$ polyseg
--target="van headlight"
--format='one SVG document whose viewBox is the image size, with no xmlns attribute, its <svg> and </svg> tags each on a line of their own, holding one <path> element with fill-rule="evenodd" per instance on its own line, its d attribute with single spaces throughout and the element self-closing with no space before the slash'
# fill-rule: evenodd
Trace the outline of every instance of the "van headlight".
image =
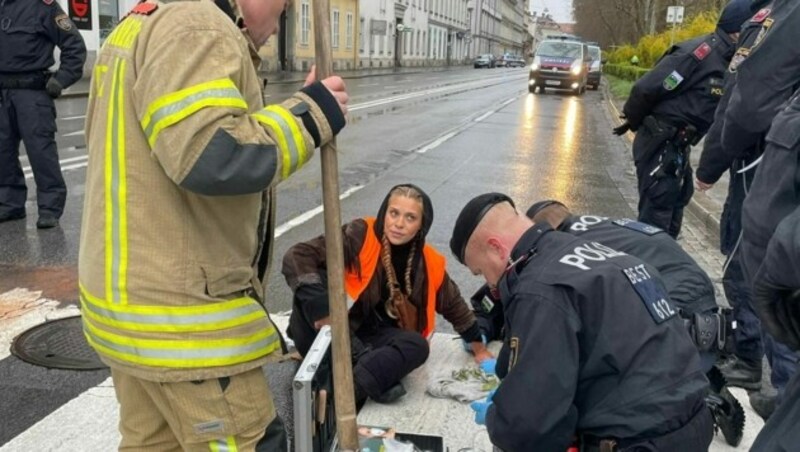
<svg viewBox="0 0 800 452">
<path fill-rule="evenodd" d="M 538 71 L 540 67 L 541 61 L 539 57 L 537 55 L 533 60 L 531 65 L 530 68 L 531 71 Z"/>
<path fill-rule="evenodd" d="M 583 69 L 583 66 L 580 61 L 576 61 L 571 64 L 570 72 L 574 75 L 580 75 Z"/>
</svg>

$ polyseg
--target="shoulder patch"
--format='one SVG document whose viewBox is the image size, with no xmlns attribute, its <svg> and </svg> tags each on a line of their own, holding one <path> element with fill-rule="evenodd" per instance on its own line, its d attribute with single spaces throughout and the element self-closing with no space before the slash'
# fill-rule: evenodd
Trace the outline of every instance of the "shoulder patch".
<svg viewBox="0 0 800 452">
<path fill-rule="evenodd" d="M 661 232 L 663 232 L 663 230 L 657 227 L 651 225 L 627 218 L 621 218 L 613 221 L 614 224 L 622 227 L 642 233 L 651 236 Z"/>
<path fill-rule="evenodd" d="M 737 70 L 739 65 L 746 59 L 750 52 L 750 48 L 740 47 L 736 52 L 730 62 L 728 69 L 730 73 L 735 73 Z"/>
<path fill-rule="evenodd" d="M 665 79 L 662 84 L 665 90 L 670 91 L 674 90 L 681 84 L 684 79 L 682 75 L 676 71 L 671 72 Z"/>
<path fill-rule="evenodd" d="M 132 14 L 147 15 L 151 14 L 158 9 L 158 4 L 142 2 L 136 5 L 131 11 Z"/>
<path fill-rule="evenodd" d="M 48 6 L 53 4 L 55 0 L 42 0 L 45 5 L 49 5 Z"/>
<path fill-rule="evenodd" d="M 73 30 L 74 26 L 72 22 L 66 14 L 59 14 L 54 19 L 57 26 L 61 29 L 65 31 L 69 31 Z"/>
<path fill-rule="evenodd" d="M 692 52 L 696 59 L 700 61 L 706 58 L 711 51 L 712 50 L 711 46 L 707 43 L 703 42 Z"/>
<path fill-rule="evenodd" d="M 771 12 L 771 8 L 764 8 L 760 10 L 750 19 L 750 22 L 757 23 L 763 22 L 765 18 L 769 16 Z"/>
<path fill-rule="evenodd" d="M 660 324 L 678 315 L 663 287 L 664 286 L 651 276 L 643 264 L 624 269 L 623 273 L 630 283 L 644 305 L 653 320 L 656 324 Z"/>
</svg>

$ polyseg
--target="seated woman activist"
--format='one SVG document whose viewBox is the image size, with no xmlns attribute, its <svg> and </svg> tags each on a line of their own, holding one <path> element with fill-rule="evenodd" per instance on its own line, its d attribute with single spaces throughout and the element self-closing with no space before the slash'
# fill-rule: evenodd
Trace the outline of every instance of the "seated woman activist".
<svg viewBox="0 0 800 452">
<path fill-rule="evenodd" d="M 471 347 L 477 362 L 492 358 L 482 341 L 476 318 L 462 297 L 457 286 L 449 277 L 445 269 L 445 258 L 424 241 L 433 220 L 433 208 L 429 197 L 420 188 L 410 184 L 402 184 L 392 188 L 381 205 L 377 217 L 357 219 L 343 226 L 345 285 L 348 301 L 353 356 L 356 399 L 362 401 L 369 397 L 381 403 L 389 403 L 403 396 L 406 392 L 399 380 L 425 362 L 429 353 L 428 339 L 434 331 L 436 314 L 441 314 Z M 310 241 L 294 244 L 284 256 L 282 272 L 294 294 L 293 307 L 287 334 L 293 339 L 298 351 L 305 357 L 320 327 L 329 323 L 328 299 L 326 279 L 326 252 L 324 235 Z"/>
</svg>

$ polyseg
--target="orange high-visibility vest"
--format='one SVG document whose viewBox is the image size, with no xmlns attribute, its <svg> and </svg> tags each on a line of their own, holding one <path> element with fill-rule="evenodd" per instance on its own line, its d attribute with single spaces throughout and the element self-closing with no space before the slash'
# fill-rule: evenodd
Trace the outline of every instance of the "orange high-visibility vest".
<svg viewBox="0 0 800 452">
<path fill-rule="evenodd" d="M 374 231 L 375 218 L 369 217 L 363 218 L 367 225 L 366 237 L 359 253 L 361 275 L 360 279 L 357 271 L 345 270 L 345 290 L 348 296 L 348 307 L 356 302 L 371 280 L 375 272 L 380 258 L 382 245 Z M 436 311 L 436 296 L 444 280 L 446 264 L 446 259 L 432 247 L 426 244 L 423 249 L 423 254 L 427 276 L 426 326 L 421 334 L 428 339 L 434 330 Z"/>
</svg>

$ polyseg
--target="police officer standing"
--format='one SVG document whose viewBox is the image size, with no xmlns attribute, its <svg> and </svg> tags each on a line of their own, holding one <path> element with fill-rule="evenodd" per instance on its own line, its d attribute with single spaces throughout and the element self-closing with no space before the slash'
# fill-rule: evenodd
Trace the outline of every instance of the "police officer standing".
<svg viewBox="0 0 800 452">
<path fill-rule="evenodd" d="M 754 290 L 756 308 L 770 334 L 795 351 L 800 351 L 800 233 L 800 208 L 796 208 L 792 213 L 781 221 L 770 240 L 763 263 L 756 274 Z M 800 373 L 796 373 L 786 386 L 781 402 L 757 437 L 753 445 L 752 451 L 784 451 L 795 450 L 800 442 L 800 431 L 797 427 L 797 421 L 800 417 Z"/>
<path fill-rule="evenodd" d="M 588 242 L 534 222 L 516 212 L 512 199 L 500 193 L 488 193 L 472 199 L 458 215 L 449 247 L 460 262 L 498 288 L 505 312 L 507 372 L 493 397 L 486 403 L 475 405 L 477 422 L 485 422 L 492 443 L 504 450 L 565 450 L 577 433 L 583 451 L 630 450 L 707 451 L 713 435 L 712 419 L 703 401 L 708 384 L 700 368 L 699 358 L 655 270 L 640 260 L 595 242 Z"/>
<path fill-rule="evenodd" d="M 726 152 L 739 155 L 748 148 L 757 147 L 764 149 L 763 158 L 758 166 L 742 212 L 741 265 L 751 286 L 764 258 L 768 243 L 778 223 L 793 210 L 796 190 L 794 183 L 797 147 L 794 138 L 798 122 L 795 113 L 799 104 L 797 100 L 789 101 L 800 85 L 800 47 L 792 44 L 800 40 L 800 1 L 774 0 L 769 17 L 765 18 L 753 44 L 753 51 L 737 66 L 736 79 L 725 114 L 721 137 L 722 145 Z M 764 351 L 771 368 L 770 380 L 780 395 L 793 375 L 798 372 L 800 356 L 764 330 L 763 341 Z M 750 395 L 751 404 L 762 417 L 769 417 L 778 399 L 761 392 L 755 392 Z M 788 100 L 793 107 L 785 108 Z"/>
<path fill-rule="evenodd" d="M 716 106 L 723 92 L 723 76 L 734 51 L 734 44 L 742 23 L 751 16 L 748 0 L 733 0 L 723 11 L 715 31 L 711 34 L 677 44 L 670 48 L 653 69 L 636 82 L 623 108 L 626 123 L 614 129 L 614 133 L 620 135 L 630 130 L 637 132 L 633 145 L 633 156 L 636 168 L 639 195 L 638 220 L 664 229 L 675 239 L 681 230 L 684 209 L 693 195 L 693 177 L 689 159 L 690 147 L 701 139 L 711 124 Z"/>
<path fill-rule="evenodd" d="M 85 44 L 77 29 L 55 0 L 0 0 L 0 223 L 26 217 L 27 186 L 19 160 L 20 140 L 24 143 L 37 188 L 38 218 L 37 227 L 43 229 L 57 226 L 66 201 L 66 187 L 61 171 L 55 139 L 56 125 L 56 112 L 53 99 L 59 97 L 63 89 L 71 85 L 81 78 L 86 54 Z M 47 71 L 54 63 L 54 46 L 60 49 L 60 66 L 54 74 Z"/>
<path fill-rule="evenodd" d="M 757 47 L 757 43 L 774 22 L 771 17 L 774 10 L 773 0 L 756 0 L 751 5 L 751 11 L 755 14 L 743 25 L 737 44 L 737 49 L 725 75 L 725 91 L 715 113 L 714 121 L 705 138 L 703 151 L 696 172 L 696 188 L 700 191 L 709 190 L 727 170 L 729 174 L 728 192 L 720 222 L 720 252 L 727 257 L 724 267 L 722 283 L 726 298 L 732 307 L 737 324 L 733 353 L 722 369 L 729 384 L 758 391 L 761 387 L 764 351 L 760 323 L 752 307 L 752 290 L 745 277 L 741 262 L 741 217 L 742 205 L 753 180 L 755 172 L 754 164 L 764 149 L 757 140 L 745 140 L 737 142 L 735 146 L 722 146 L 722 131 L 724 127 L 726 110 L 738 79 L 737 69 Z M 756 408 L 759 404 L 751 399 L 751 404 Z"/>
</svg>

